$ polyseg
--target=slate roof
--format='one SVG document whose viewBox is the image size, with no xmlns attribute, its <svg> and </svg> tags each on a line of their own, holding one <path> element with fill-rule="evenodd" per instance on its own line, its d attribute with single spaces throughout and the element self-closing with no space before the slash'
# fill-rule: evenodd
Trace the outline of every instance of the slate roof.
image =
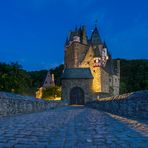
<svg viewBox="0 0 148 148">
<path fill-rule="evenodd" d="M 90 68 L 66 68 L 64 71 L 64 72 L 61 77 L 63 79 L 93 79 L 92 72 L 91 74 Z"/>
<path fill-rule="evenodd" d="M 107 72 L 110 74 L 114 74 L 114 70 L 113 61 L 110 53 L 109 52 L 108 50 L 107 52 L 109 59 L 108 59 L 105 67 L 104 68 L 106 71 Z"/>
<path fill-rule="evenodd" d="M 91 35 L 91 39 L 90 40 L 93 45 L 97 45 L 102 43 L 100 35 L 98 30 L 97 27 L 95 27 Z"/>
<path fill-rule="evenodd" d="M 112 62 L 113 61 L 109 59 L 107 62 L 105 68 L 104 66 L 104 70 L 110 74 L 114 74 L 113 66 Z"/>
<path fill-rule="evenodd" d="M 93 48 L 94 53 L 94 57 L 101 57 L 101 54 L 99 48 Z"/>
</svg>

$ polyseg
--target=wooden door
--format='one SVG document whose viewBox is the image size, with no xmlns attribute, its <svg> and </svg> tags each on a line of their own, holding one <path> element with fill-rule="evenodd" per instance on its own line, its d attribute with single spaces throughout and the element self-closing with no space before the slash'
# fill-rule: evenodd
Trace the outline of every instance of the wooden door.
<svg viewBox="0 0 148 148">
<path fill-rule="evenodd" d="M 84 101 L 85 103 L 84 98 L 84 91 L 79 87 L 75 87 L 71 89 L 73 90 L 70 91 L 70 104 L 72 105 L 73 104 L 80 105 L 84 105 Z"/>
</svg>

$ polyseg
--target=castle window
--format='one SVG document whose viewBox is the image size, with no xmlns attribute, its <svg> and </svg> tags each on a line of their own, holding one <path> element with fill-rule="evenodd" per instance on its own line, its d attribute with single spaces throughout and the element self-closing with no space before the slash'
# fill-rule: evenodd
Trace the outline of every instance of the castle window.
<svg viewBox="0 0 148 148">
<path fill-rule="evenodd" d="M 88 60 L 87 64 L 91 64 L 90 63 Z"/>
<path fill-rule="evenodd" d="M 95 73 L 95 70 L 92 71 Z"/>
</svg>

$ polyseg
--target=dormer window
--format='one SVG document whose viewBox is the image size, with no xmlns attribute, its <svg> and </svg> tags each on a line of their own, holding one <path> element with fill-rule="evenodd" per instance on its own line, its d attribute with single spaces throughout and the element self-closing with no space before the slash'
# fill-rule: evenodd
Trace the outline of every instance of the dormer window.
<svg viewBox="0 0 148 148">
<path fill-rule="evenodd" d="M 74 36 L 73 39 L 73 41 L 80 42 L 80 37 L 78 36 Z"/>
</svg>

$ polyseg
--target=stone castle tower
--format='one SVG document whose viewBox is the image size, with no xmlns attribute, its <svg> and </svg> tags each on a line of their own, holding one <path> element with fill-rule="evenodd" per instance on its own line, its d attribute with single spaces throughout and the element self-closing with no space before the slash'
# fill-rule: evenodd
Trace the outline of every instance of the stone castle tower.
<svg viewBox="0 0 148 148">
<path fill-rule="evenodd" d="M 102 42 L 99 32 L 96 26 L 95 27 L 92 33 L 90 38 L 87 37 L 85 25 L 79 28 L 75 28 L 75 30 L 71 32 L 65 43 L 65 53 L 64 62 L 65 68 L 64 72 L 62 76 L 62 98 L 68 100 L 70 104 L 83 104 L 94 99 L 110 95 L 117 95 L 119 94 L 120 72 L 120 60 L 119 62 L 118 60 L 116 64 L 113 64 L 113 61 L 111 55 L 108 50 L 106 45 L 105 42 Z"/>
<path fill-rule="evenodd" d="M 55 75 L 50 73 L 52 72 L 48 71 L 47 75 L 43 84 L 42 87 L 38 88 L 38 90 L 36 92 L 36 98 L 42 98 L 43 94 L 43 90 L 47 88 L 49 88 L 53 86 L 55 86 L 54 76 Z"/>
<path fill-rule="evenodd" d="M 49 70 L 47 74 L 47 75 L 42 87 L 44 88 L 48 88 L 52 86 L 55 86 L 54 79 L 54 74 L 51 74 Z"/>
</svg>

